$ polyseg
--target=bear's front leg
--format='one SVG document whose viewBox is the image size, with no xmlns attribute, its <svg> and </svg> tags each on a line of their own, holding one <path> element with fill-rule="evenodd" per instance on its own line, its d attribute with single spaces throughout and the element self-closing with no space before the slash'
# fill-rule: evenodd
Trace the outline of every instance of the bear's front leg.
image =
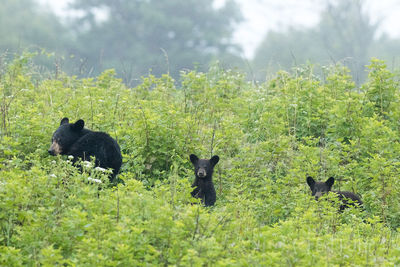
<svg viewBox="0 0 400 267">
<path fill-rule="evenodd" d="M 204 192 L 205 200 L 204 199 L 205 206 L 213 206 L 215 204 L 216 200 L 216 192 L 212 183 L 211 186 L 208 187 L 206 192 Z"/>
</svg>

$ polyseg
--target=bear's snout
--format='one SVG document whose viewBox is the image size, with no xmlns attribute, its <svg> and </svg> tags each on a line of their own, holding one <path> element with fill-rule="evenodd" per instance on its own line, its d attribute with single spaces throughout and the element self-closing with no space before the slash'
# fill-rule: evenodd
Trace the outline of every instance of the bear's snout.
<svg viewBox="0 0 400 267">
<path fill-rule="evenodd" d="M 61 154 L 61 149 L 60 145 L 56 142 L 53 142 L 51 146 L 48 150 L 48 153 L 53 156 L 55 156 L 59 154 Z"/>
<path fill-rule="evenodd" d="M 197 175 L 198 177 L 202 178 L 206 176 L 207 174 L 205 169 L 203 168 L 202 168 L 198 170 Z"/>
<path fill-rule="evenodd" d="M 322 196 L 322 192 L 316 192 L 315 195 L 316 200 L 317 200 Z"/>
</svg>

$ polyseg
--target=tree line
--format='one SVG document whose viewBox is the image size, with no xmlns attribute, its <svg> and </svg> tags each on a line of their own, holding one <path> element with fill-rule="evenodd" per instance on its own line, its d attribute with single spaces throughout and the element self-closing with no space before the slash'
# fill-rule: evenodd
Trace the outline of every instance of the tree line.
<svg viewBox="0 0 400 267">
<path fill-rule="evenodd" d="M 365 78 L 365 66 L 371 57 L 377 57 L 387 60 L 394 69 L 400 41 L 384 35 L 377 38 L 378 22 L 373 23 L 365 10 L 365 1 L 326 0 L 318 24 L 310 28 L 292 27 L 284 31 L 268 31 L 251 59 L 243 59 L 241 46 L 234 41 L 233 36 L 235 30 L 244 19 L 239 4 L 234 0 L 225 1 L 223 6 L 217 8 L 213 0 L 195 1 L 129 0 L 118 0 L 114 1 L 96 0 L 89 1 L 77 0 L 71 1 L 68 8 L 74 15 L 67 18 L 61 18 L 35 0 L 5 0 L 0 7 L 0 34 L 5 37 L 0 40 L 0 52 L 4 58 L 26 50 L 38 52 L 37 62 L 51 70 L 62 71 L 82 77 L 94 76 L 109 68 L 115 68 L 118 74 L 129 86 L 137 83 L 141 76 L 151 73 L 157 76 L 167 72 L 173 77 L 178 77 L 180 72 L 185 69 L 207 70 L 210 63 L 218 60 L 224 67 L 237 68 L 247 71 L 250 79 L 264 80 L 279 69 L 289 70 L 296 66 L 309 63 L 325 65 L 335 63 L 347 65 L 351 69 L 354 79 L 362 82 Z"/>
</svg>

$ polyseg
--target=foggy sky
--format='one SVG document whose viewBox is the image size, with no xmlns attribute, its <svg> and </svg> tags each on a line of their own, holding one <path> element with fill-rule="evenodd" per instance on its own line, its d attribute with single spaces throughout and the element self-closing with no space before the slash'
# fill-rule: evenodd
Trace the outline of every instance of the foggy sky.
<svg viewBox="0 0 400 267">
<path fill-rule="evenodd" d="M 305 0 L 301 1 L 295 0 L 236 0 L 239 4 L 245 20 L 239 26 L 234 36 L 234 40 L 242 46 L 244 51 L 244 57 L 251 59 L 255 50 L 269 30 L 284 30 L 290 27 L 311 27 L 317 24 L 319 20 L 319 16 L 322 9 L 321 0 Z M 390 37 L 400 38 L 400 0 L 365 0 L 365 7 L 373 22 L 380 21 L 381 24 L 377 34 L 387 33 Z M 62 16 L 66 16 L 66 5 L 72 0 L 37 0 L 41 3 L 51 8 L 58 14 Z M 225 0 L 215 0 L 215 6 L 221 6 Z"/>
</svg>

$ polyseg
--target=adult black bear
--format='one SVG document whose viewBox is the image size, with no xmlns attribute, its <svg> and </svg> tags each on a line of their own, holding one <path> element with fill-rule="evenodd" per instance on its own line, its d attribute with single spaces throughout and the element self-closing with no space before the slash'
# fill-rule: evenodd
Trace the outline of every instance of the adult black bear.
<svg viewBox="0 0 400 267">
<path fill-rule="evenodd" d="M 214 167 L 219 161 L 219 157 L 215 155 L 210 159 L 200 159 L 195 155 L 191 153 L 190 159 L 195 169 L 195 180 L 191 187 L 196 187 L 191 193 L 192 196 L 196 198 L 200 198 L 205 206 L 213 206 L 216 201 L 216 193 L 212 179 L 213 171 Z"/>
<path fill-rule="evenodd" d="M 115 178 L 119 171 L 122 163 L 122 157 L 118 143 L 106 133 L 92 131 L 84 128 L 84 120 L 79 120 L 74 123 L 69 123 L 69 118 L 63 118 L 58 129 L 54 133 L 52 137 L 52 143 L 50 148 L 48 151 L 50 155 L 72 155 L 74 164 L 78 159 L 90 161 L 92 157 L 95 157 L 95 165 L 106 169 L 111 168 L 113 172 L 110 177 L 110 182 L 115 183 L 117 182 Z"/>
<path fill-rule="evenodd" d="M 308 176 L 307 179 L 307 183 L 309 186 L 312 192 L 312 197 L 313 195 L 317 199 L 327 192 L 330 192 L 335 180 L 331 176 L 327 181 L 323 182 L 316 182 L 312 177 Z M 356 206 L 356 205 L 360 206 L 363 204 L 360 198 L 355 194 L 351 192 L 345 191 L 331 191 L 337 194 L 339 199 L 341 202 L 340 211 L 342 211 L 346 208 L 350 206 Z"/>
</svg>

